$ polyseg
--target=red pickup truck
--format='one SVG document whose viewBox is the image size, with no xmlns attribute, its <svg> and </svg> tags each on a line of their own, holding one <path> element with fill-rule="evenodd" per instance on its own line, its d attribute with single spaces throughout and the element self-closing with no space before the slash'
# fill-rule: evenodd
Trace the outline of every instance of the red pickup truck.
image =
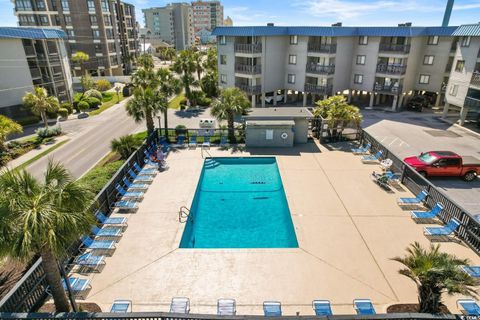
<svg viewBox="0 0 480 320">
<path fill-rule="evenodd" d="M 480 173 L 480 160 L 473 157 L 462 157 L 453 152 L 447 151 L 431 151 L 420 154 L 419 156 L 408 157 L 404 159 L 404 162 L 408 164 L 425 177 L 430 176 L 454 176 L 461 177 L 466 181 L 474 181 Z"/>
</svg>

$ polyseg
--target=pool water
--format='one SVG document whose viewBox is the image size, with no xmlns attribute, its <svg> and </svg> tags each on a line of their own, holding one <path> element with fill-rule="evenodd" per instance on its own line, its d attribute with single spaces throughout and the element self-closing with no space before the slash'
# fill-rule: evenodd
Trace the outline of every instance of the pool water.
<svg viewBox="0 0 480 320">
<path fill-rule="evenodd" d="M 180 248 L 297 248 L 298 244 L 278 167 L 274 157 L 251 157 L 249 158 L 209 158 L 205 160 L 204 164 L 191 209 L 180 244 Z"/>
</svg>

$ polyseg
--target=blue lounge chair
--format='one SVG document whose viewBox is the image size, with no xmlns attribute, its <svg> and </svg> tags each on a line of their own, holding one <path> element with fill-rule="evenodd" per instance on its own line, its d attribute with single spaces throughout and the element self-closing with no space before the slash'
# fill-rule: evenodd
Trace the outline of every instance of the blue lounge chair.
<svg viewBox="0 0 480 320">
<path fill-rule="evenodd" d="M 217 315 L 230 315 L 232 316 L 236 314 L 236 301 L 233 299 L 218 299 L 217 304 Z"/>
<path fill-rule="evenodd" d="M 470 316 L 480 316 L 480 308 L 476 301 L 472 299 L 460 299 L 458 300 L 457 301 L 457 305 L 463 314 Z"/>
<path fill-rule="evenodd" d="M 407 198 L 403 197 L 398 199 L 397 202 L 398 205 L 403 206 L 412 206 L 422 205 L 424 200 L 425 200 L 428 195 L 428 193 L 424 190 L 423 190 L 414 198 Z"/>
<path fill-rule="evenodd" d="M 202 148 L 210 148 L 211 144 L 210 140 L 210 136 L 204 136 L 204 142 L 202 144 Z"/>
<path fill-rule="evenodd" d="M 89 237 L 84 235 L 81 239 L 84 249 L 97 250 L 114 250 L 115 248 L 115 241 L 107 240 L 103 240 L 101 241 L 97 240 L 93 240 Z"/>
<path fill-rule="evenodd" d="M 191 136 L 189 139 L 188 147 L 191 148 L 196 148 L 197 144 L 197 137 L 195 136 Z"/>
<path fill-rule="evenodd" d="M 92 235 L 96 237 L 113 237 L 117 238 L 122 236 L 122 234 L 123 228 L 115 228 L 111 227 L 107 228 L 100 228 L 97 226 L 92 226 L 91 231 L 92 229 Z"/>
<path fill-rule="evenodd" d="M 476 278 L 480 278 L 480 266 L 463 266 L 461 267 L 463 271 L 471 276 Z"/>
<path fill-rule="evenodd" d="M 282 316 L 281 305 L 281 303 L 277 301 L 265 301 L 263 304 L 264 315 L 267 316 Z"/>
<path fill-rule="evenodd" d="M 101 267 L 102 267 L 106 264 L 104 256 L 99 256 L 95 255 L 94 256 L 92 252 L 86 252 L 75 258 L 71 265 L 79 267 L 82 271 L 86 270 L 91 271 L 100 271 Z"/>
<path fill-rule="evenodd" d="M 170 309 L 169 313 L 188 314 L 190 311 L 190 303 L 189 298 L 183 297 L 174 297 L 171 302 Z"/>
<path fill-rule="evenodd" d="M 177 147 L 183 147 L 181 148 L 185 147 L 185 145 L 186 137 L 184 135 L 180 135 L 178 136 L 177 137 Z"/>
<path fill-rule="evenodd" d="M 125 177 L 124 177 L 122 181 L 129 191 L 130 190 L 134 190 L 145 191 L 147 190 L 149 186 L 148 184 L 140 183 L 133 183 Z"/>
<path fill-rule="evenodd" d="M 424 230 L 424 235 L 428 237 L 447 237 L 453 234 L 457 229 L 460 225 L 460 223 L 457 219 L 453 218 L 444 226 L 442 227 L 425 227 Z"/>
<path fill-rule="evenodd" d="M 362 315 L 371 315 L 376 314 L 374 307 L 370 299 L 355 299 L 353 302 L 355 310 L 356 310 L 357 314 Z"/>
<path fill-rule="evenodd" d="M 122 199 L 142 199 L 144 195 L 144 193 L 139 191 L 126 191 L 120 184 L 116 184 L 116 186 L 115 187 L 119 194 Z"/>
<path fill-rule="evenodd" d="M 380 150 L 374 155 L 370 155 L 362 156 L 361 161 L 364 163 L 379 163 L 382 156 L 383 152 L 384 151 Z"/>
<path fill-rule="evenodd" d="M 366 143 L 368 144 L 364 146 L 366 147 L 355 148 L 351 149 L 352 153 L 357 154 L 366 154 L 370 151 L 371 145 L 371 143 Z"/>
<path fill-rule="evenodd" d="M 159 171 L 155 168 L 143 168 L 138 165 L 138 163 L 134 162 L 133 166 L 135 170 L 136 170 L 138 175 L 148 175 L 155 176 L 158 172 Z"/>
<path fill-rule="evenodd" d="M 221 136 L 220 141 L 220 147 L 227 147 L 228 145 L 228 137 L 224 136 Z"/>
<path fill-rule="evenodd" d="M 104 215 L 101 211 L 97 211 L 95 215 L 98 221 L 103 225 L 112 225 L 126 227 L 127 225 L 127 220 L 129 220 L 125 217 L 108 217 Z"/>
<path fill-rule="evenodd" d="M 114 300 L 114 302 L 110 310 L 111 313 L 123 313 L 132 312 L 132 301 L 130 300 Z"/>
<path fill-rule="evenodd" d="M 133 183 L 150 183 L 153 181 L 153 177 L 145 175 L 138 175 L 131 169 L 129 169 L 128 173 L 131 178 L 132 180 L 133 178 Z"/>
<path fill-rule="evenodd" d="M 89 279 L 85 279 L 73 277 L 69 277 L 68 279 L 69 281 L 70 287 L 74 294 L 75 295 L 79 295 L 83 294 L 88 290 L 91 288 Z M 63 280 L 62 283 L 65 290 L 67 291 L 67 286 L 65 280 Z"/>
<path fill-rule="evenodd" d="M 114 207 L 120 210 L 137 210 L 138 208 L 138 204 L 136 201 L 130 200 L 123 200 L 116 202 L 114 205 Z"/>
<path fill-rule="evenodd" d="M 426 220 L 430 220 L 435 218 L 444 208 L 442 204 L 440 203 L 436 203 L 434 207 L 429 211 L 411 211 L 411 216 L 413 219 L 417 219 L 422 220 L 422 219 Z"/>
<path fill-rule="evenodd" d="M 328 300 L 315 300 L 312 302 L 312 306 L 317 316 L 325 316 L 332 315 L 333 313 L 331 307 L 330 301 Z"/>
</svg>

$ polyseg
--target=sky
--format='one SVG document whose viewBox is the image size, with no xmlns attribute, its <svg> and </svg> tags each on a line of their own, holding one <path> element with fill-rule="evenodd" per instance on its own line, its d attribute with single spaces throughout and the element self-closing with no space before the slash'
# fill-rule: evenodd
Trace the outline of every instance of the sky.
<svg viewBox="0 0 480 320">
<path fill-rule="evenodd" d="M 272 21 L 275 25 L 318 26 L 327 26 L 337 22 L 342 22 L 344 26 L 366 26 L 370 25 L 391 26 L 406 22 L 412 22 L 414 26 L 435 26 L 441 24 L 447 0 L 300 0 L 223 0 L 225 18 L 229 16 L 233 19 L 234 25 L 242 26 L 249 25 L 264 25 Z M 480 0 L 456 0 L 449 25 L 456 25 L 480 22 Z M 13 4 L 11 0 L 0 0 L 0 26 L 15 26 L 17 21 L 13 13 Z M 126 0 L 135 5 L 139 22 L 143 25 L 143 15 L 140 9 L 150 7 L 163 6 L 172 1 L 156 0 Z"/>
</svg>

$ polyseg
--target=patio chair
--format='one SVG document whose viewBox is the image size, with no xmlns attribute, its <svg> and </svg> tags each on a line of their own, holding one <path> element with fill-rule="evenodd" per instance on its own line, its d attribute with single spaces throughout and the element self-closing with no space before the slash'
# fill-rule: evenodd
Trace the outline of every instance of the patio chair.
<svg viewBox="0 0 480 320">
<path fill-rule="evenodd" d="M 70 277 L 68 278 L 70 286 L 70 287 L 73 292 L 74 295 L 79 295 L 84 294 L 87 290 L 91 289 L 90 280 L 88 279 L 79 278 L 75 277 Z M 67 286 L 65 281 L 63 278 L 62 283 L 65 290 L 66 292 L 67 290 Z"/>
<path fill-rule="evenodd" d="M 466 273 L 475 278 L 480 278 L 480 266 L 461 266 L 462 270 Z"/>
<path fill-rule="evenodd" d="M 122 236 L 122 234 L 123 228 L 116 228 L 112 227 L 104 228 L 99 228 L 99 227 L 95 225 L 91 227 L 92 235 L 95 237 L 99 237 L 118 238 Z"/>
<path fill-rule="evenodd" d="M 82 271 L 87 270 L 90 272 L 94 272 L 95 271 L 99 272 L 104 265 L 106 264 L 105 257 L 103 256 L 99 256 L 95 255 L 94 256 L 92 252 L 86 252 L 76 257 L 71 264 L 74 267 L 79 267 Z"/>
<path fill-rule="evenodd" d="M 263 304 L 264 315 L 269 317 L 270 316 L 282 316 L 281 305 L 281 303 L 277 301 L 264 301 Z"/>
<path fill-rule="evenodd" d="M 420 220 L 427 220 L 425 221 L 431 220 L 437 217 L 444 208 L 442 204 L 437 202 L 433 208 L 429 211 L 411 211 L 411 216 L 413 219 Z"/>
<path fill-rule="evenodd" d="M 189 298 L 183 297 L 174 297 L 171 302 L 170 309 L 169 313 L 188 314 L 190 311 L 190 302 Z"/>
<path fill-rule="evenodd" d="M 124 177 L 122 181 L 127 188 L 129 190 L 147 191 L 149 185 L 148 184 L 140 183 L 133 183 L 125 177 Z"/>
<path fill-rule="evenodd" d="M 353 301 L 354 307 L 358 315 L 371 315 L 376 314 L 374 307 L 370 299 L 356 299 Z"/>
<path fill-rule="evenodd" d="M 458 299 L 457 302 L 457 306 L 460 311 L 464 314 L 470 316 L 480 316 L 480 307 L 477 303 L 477 302 L 472 299 Z"/>
<path fill-rule="evenodd" d="M 210 136 L 205 136 L 204 138 L 204 142 L 202 144 L 202 148 L 207 148 L 209 149 L 211 145 L 210 138 Z"/>
<path fill-rule="evenodd" d="M 153 177 L 145 175 L 138 175 L 131 169 L 129 169 L 128 172 L 129 175 L 133 181 L 134 184 L 139 183 L 150 183 L 153 181 Z"/>
<path fill-rule="evenodd" d="M 312 305 L 316 315 L 319 316 L 325 316 L 332 315 L 333 313 L 331 307 L 330 301 L 328 300 L 313 300 Z"/>
<path fill-rule="evenodd" d="M 218 299 L 217 304 L 217 315 L 236 315 L 236 301 L 233 299 Z"/>
<path fill-rule="evenodd" d="M 110 309 L 110 313 L 123 313 L 132 312 L 132 301 L 130 300 L 125 300 L 115 299 Z"/>
<path fill-rule="evenodd" d="M 429 238 L 447 239 L 452 235 L 453 235 L 460 225 L 460 223 L 457 219 L 453 218 L 444 226 L 442 227 L 425 227 L 424 230 L 424 235 L 428 237 Z"/>
<path fill-rule="evenodd" d="M 191 148 L 196 148 L 197 144 L 197 138 L 196 136 L 192 136 L 189 138 L 188 147 Z"/>
<path fill-rule="evenodd" d="M 95 215 L 98 221 L 103 225 L 109 225 L 126 227 L 127 225 L 127 220 L 129 220 L 125 217 L 108 217 L 104 215 L 101 211 L 96 211 Z"/>
<path fill-rule="evenodd" d="M 384 151 L 380 150 L 374 155 L 368 155 L 362 156 L 361 161 L 366 164 L 373 163 L 379 163 L 382 156 L 383 152 Z"/>
<path fill-rule="evenodd" d="M 356 148 L 351 149 L 352 153 L 353 153 L 357 155 L 361 155 L 368 154 L 370 150 L 371 146 L 371 143 L 367 143 L 364 147 Z"/>
<path fill-rule="evenodd" d="M 400 198 L 397 200 L 397 204 L 400 206 L 415 206 L 422 205 L 428 194 L 425 190 L 423 190 L 414 198 L 406 198 L 404 197 Z"/>
<path fill-rule="evenodd" d="M 156 176 L 156 175 L 158 172 L 159 171 L 155 168 L 143 168 L 139 166 L 137 162 L 134 162 L 133 166 L 135 170 L 136 170 L 138 175 L 147 175 Z M 159 166 L 157 165 L 155 164 L 155 166 Z"/>
<path fill-rule="evenodd" d="M 142 199 L 144 195 L 144 193 L 140 191 L 126 191 L 121 185 L 117 183 L 115 187 L 118 192 L 118 193 L 122 199 L 133 199 L 137 200 L 138 199 Z"/>
<path fill-rule="evenodd" d="M 92 240 L 90 237 L 86 236 L 82 236 L 81 241 L 84 247 L 84 249 L 95 250 L 114 250 L 115 248 L 115 241 L 107 240 L 98 241 L 100 240 Z"/>
<path fill-rule="evenodd" d="M 137 210 L 138 208 L 138 204 L 136 201 L 130 200 L 122 200 L 115 203 L 114 203 L 113 207 L 120 210 Z"/>
<path fill-rule="evenodd" d="M 186 137 L 184 135 L 180 135 L 178 136 L 177 137 L 177 147 L 178 147 L 182 148 L 186 146 L 185 145 Z"/>
<path fill-rule="evenodd" d="M 220 147 L 227 147 L 228 145 L 228 137 L 226 136 L 221 136 L 220 141 Z"/>
</svg>

